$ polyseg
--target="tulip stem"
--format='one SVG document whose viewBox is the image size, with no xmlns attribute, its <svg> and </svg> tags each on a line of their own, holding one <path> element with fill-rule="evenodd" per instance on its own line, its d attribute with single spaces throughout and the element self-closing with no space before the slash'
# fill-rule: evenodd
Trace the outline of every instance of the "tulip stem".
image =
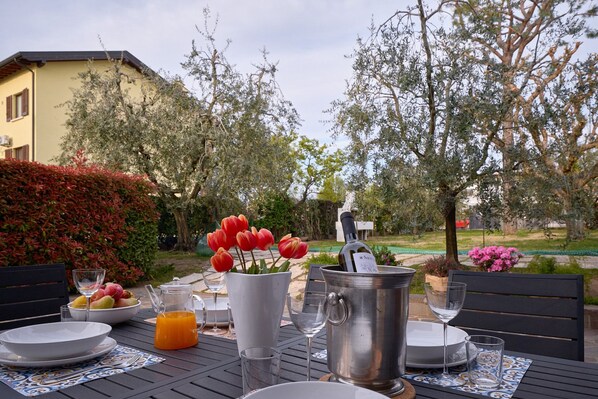
<svg viewBox="0 0 598 399">
<path fill-rule="evenodd" d="M 244 256 L 243 251 L 239 251 L 239 249 L 236 245 L 235 248 L 235 249 L 238 255 L 240 260 L 241 260 L 241 265 L 244 273 L 246 273 L 246 264 Z"/>
<path fill-rule="evenodd" d="M 250 251 L 250 252 L 253 262 L 254 265 L 258 265 L 257 264 L 253 251 Z"/>
<path fill-rule="evenodd" d="M 277 262 L 278 261 L 274 259 L 274 255 L 271 249 L 272 248 L 268 248 L 269 251 L 271 255 L 273 262 L 272 266 L 276 266 L 275 265 Z"/>
</svg>

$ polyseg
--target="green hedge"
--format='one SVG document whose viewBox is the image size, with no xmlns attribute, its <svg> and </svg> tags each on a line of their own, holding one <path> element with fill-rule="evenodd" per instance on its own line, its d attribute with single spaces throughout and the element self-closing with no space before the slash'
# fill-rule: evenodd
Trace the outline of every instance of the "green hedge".
<svg viewBox="0 0 598 399">
<path fill-rule="evenodd" d="M 117 281 L 127 286 L 136 283 L 152 265 L 156 250 L 157 214 L 151 196 L 153 188 L 147 181 L 140 177 L 105 171 L 95 167 L 64 167 L 41 165 L 36 163 L 11 160 L 0 160 L 0 262 L 0 266 L 57 263 L 66 263 L 70 281 L 72 268 L 103 268 L 107 270 L 106 281 Z"/>
</svg>

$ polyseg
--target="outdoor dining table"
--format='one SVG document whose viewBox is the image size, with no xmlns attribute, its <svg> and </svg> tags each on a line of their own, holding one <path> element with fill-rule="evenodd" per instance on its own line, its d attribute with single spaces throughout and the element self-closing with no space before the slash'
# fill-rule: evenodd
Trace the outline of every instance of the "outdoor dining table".
<svg viewBox="0 0 598 399">
<path fill-rule="evenodd" d="M 120 344 L 162 357 L 164 361 L 147 367 L 90 381 L 61 390 L 36 396 L 41 399 L 104 399 L 108 398 L 129 399 L 187 399 L 191 398 L 204 399 L 237 398 L 242 395 L 242 382 L 240 362 L 236 342 L 230 339 L 206 335 L 201 335 L 197 346 L 181 350 L 165 351 L 154 348 L 153 341 L 155 326 L 145 320 L 154 316 L 153 312 L 144 309 L 130 321 L 113 326 L 110 336 Z M 516 399 L 562 398 L 580 399 L 587 398 L 598 398 L 598 364 L 527 354 L 517 354 L 529 358 L 532 362 L 523 379 L 512 397 Z M 306 351 L 305 338 L 291 324 L 281 328 L 278 346 L 283 353 L 280 377 L 280 383 L 305 380 L 306 364 Z M 465 398 L 484 398 L 485 396 L 473 394 L 411 380 L 418 398 L 440 399 Z M 325 360 L 312 358 L 312 379 L 317 380 L 329 374 Z M 21 399 L 25 397 L 4 384 L 0 383 L 0 399 Z M 326 349 L 326 334 L 323 330 L 314 340 L 314 352 Z"/>
</svg>

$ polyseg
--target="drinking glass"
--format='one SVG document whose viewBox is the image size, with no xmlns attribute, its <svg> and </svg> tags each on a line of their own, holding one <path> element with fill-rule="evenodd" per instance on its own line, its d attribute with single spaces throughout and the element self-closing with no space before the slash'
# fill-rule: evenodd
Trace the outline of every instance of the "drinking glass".
<svg viewBox="0 0 598 399">
<path fill-rule="evenodd" d="M 207 288 L 213 293 L 214 299 L 214 321 L 213 328 L 204 332 L 205 334 L 218 335 L 226 334 L 226 330 L 218 328 L 217 323 L 218 320 L 217 315 L 217 296 L 219 291 L 224 287 L 225 283 L 225 272 L 216 272 L 213 268 L 208 270 L 202 273 L 204 282 Z"/>
<path fill-rule="evenodd" d="M 445 286 L 435 288 L 427 282 L 424 286 L 427 302 L 429 307 L 434 314 L 443 324 L 443 372 L 437 383 L 443 386 L 459 386 L 465 384 L 465 380 L 449 373 L 447 365 L 447 323 L 455 317 L 460 311 L 464 302 L 466 291 L 466 284 L 458 282 L 450 282 Z"/>
<path fill-rule="evenodd" d="M 311 381 L 311 360 L 312 342 L 313 338 L 324 326 L 327 320 L 326 305 L 326 295 L 322 294 L 314 294 L 310 293 L 309 296 L 298 296 L 287 294 L 286 301 L 290 317 L 294 325 L 307 339 L 307 381 Z"/>
<path fill-rule="evenodd" d="M 105 276 L 105 269 L 73 269 L 72 272 L 74 284 L 79 292 L 86 297 L 86 304 L 85 321 L 88 321 L 89 317 L 90 301 L 91 296 L 101 287 Z"/>
</svg>

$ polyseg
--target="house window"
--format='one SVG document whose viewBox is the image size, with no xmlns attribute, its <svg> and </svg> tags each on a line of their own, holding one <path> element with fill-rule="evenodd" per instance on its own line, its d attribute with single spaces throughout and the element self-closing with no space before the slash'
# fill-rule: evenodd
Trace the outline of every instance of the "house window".
<svg viewBox="0 0 598 399">
<path fill-rule="evenodd" d="M 14 159 L 18 160 L 29 161 L 29 145 L 25 145 L 23 146 L 5 150 L 5 159 Z"/>
<path fill-rule="evenodd" d="M 9 121 L 20 118 L 28 114 L 28 89 L 24 89 L 22 92 L 6 97 L 6 120 Z"/>
</svg>

